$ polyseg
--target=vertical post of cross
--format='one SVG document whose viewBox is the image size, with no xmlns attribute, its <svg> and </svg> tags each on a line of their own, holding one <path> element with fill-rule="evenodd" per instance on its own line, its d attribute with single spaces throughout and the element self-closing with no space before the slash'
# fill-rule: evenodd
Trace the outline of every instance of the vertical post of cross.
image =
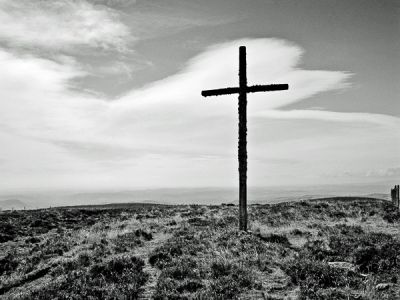
<svg viewBox="0 0 400 300">
<path fill-rule="evenodd" d="M 239 138 L 238 142 L 239 180 L 239 229 L 247 232 L 247 73 L 246 50 L 246 46 L 240 46 L 239 51 L 239 92 L 238 103 L 239 123 L 238 130 Z"/>
</svg>

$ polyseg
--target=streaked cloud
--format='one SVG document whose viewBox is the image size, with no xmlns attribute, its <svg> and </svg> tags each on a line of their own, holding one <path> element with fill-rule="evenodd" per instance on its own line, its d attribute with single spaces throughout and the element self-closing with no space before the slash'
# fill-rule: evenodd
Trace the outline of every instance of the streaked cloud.
<svg viewBox="0 0 400 300">
<path fill-rule="evenodd" d="M 134 4 L 138 1 L 134 0 L 89 0 L 91 3 L 105 5 L 111 7 L 126 7 L 130 5 Z"/>
<path fill-rule="evenodd" d="M 17 182 L 23 177 L 36 176 L 32 182 L 39 185 L 52 175 L 52 184 L 76 185 L 104 183 L 113 186 L 137 186 L 152 185 L 172 186 L 178 182 L 182 185 L 230 185 L 237 181 L 231 174 L 236 174 L 237 104 L 236 96 L 227 96 L 206 100 L 200 96 L 200 90 L 237 85 L 238 45 L 248 45 L 249 84 L 276 83 L 289 83 L 290 89 L 284 92 L 254 94 L 249 96 L 250 155 L 251 179 L 254 184 L 266 181 L 276 183 L 284 177 L 292 182 L 315 180 L 325 171 L 321 165 L 335 173 L 339 167 L 335 159 L 340 160 L 355 169 L 360 169 L 359 155 L 348 151 L 349 145 L 358 151 L 368 150 L 368 156 L 374 168 L 381 164 L 389 164 L 394 160 L 397 145 L 387 150 L 382 144 L 373 151 L 369 148 L 376 142 L 391 139 L 400 133 L 393 129 L 393 124 L 398 124 L 397 118 L 374 114 L 304 110 L 300 111 L 279 111 L 285 106 L 324 92 L 349 88 L 350 74 L 344 71 L 304 70 L 299 66 L 305 51 L 293 43 L 276 39 L 246 39 L 215 45 L 189 61 L 177 74 L 132 91 L 113 101 L 88 93 L 79 92 L 74 89 L 74 80 L 87 75 L 76 62 L 65 59 L 56 61 L 8 52 L 3 49 L 0 53 L 0 96 L 2 100 L 0 112 L 0 138 L 7 146 L 0 150 L 4 176 Z M 367 126 L 345 126 L 361 122 Z M 385 155 L 385 160 L 378 161 L 379 155 Z M 295 175 L 308 170 L 306 175 Z M 375 129 L 370 125 L 383 125 Z M 318 122 L 318 126 L 307 122 Z"/>
<path fill-rule="evenodd" d="M 12 47 L 34 48 L 38 48 L 49 50 L 77 50 L 73 47 L 90 47 L 104 49 L 113 49 L 121 51 L 126 50 L 126 42 L 129 41 L 129 28 L 120 22 L 117 12 L 105 6 L 95 5 L 89 1 L 81 0 L 22 0 L 18 1 L 6 0 L 0 0 L 0 41 Z"/>
<path fill-rule="evenodd" d="M 339 112 L 316 110 L 291 110 L 287 111 L 283 110 L 266 110 L 258 113 L 254 113 L 253 116 L 258 117 L 262 117 L 274 119 L 299 119 L 297 120 L 306 119 L 335 122 L 348 122 L 353 123 L 357 122 L 366 123 L 371 123 L 395 128 L 396 129 L 400 128 L 400 118 L 382 114 L 367 113 L 355 112 Z"/>
<path fill-rule="evenodd" d="M 365 176 L 368 177 L 400 177 L 400 167 L 392 167 L 390 168 L 378 170 L 370 170 L 365 173 Z"/>
<path fill-rule="evenodd" d="M 369 169 L 365 171 L 359 172 L 349 171 L 345 171 L 341 173 L 333 174 L 329 174 L 329 176 L 334 177 L 340 177 L 357 178 L 378 179 L 384 179 L 388 180 L 393 179 L 398 179 L 400 176 L 400 167 L 388 167 L 390 168 L 378 169 Z"/>
</svg>

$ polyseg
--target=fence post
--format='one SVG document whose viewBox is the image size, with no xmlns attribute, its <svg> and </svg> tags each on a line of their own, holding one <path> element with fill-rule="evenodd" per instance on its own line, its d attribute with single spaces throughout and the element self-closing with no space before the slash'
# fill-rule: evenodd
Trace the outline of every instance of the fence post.
<svg viewBox="0 0 400 300">
<path fill-rule="evenodd" d="M 391 189 L 391 199 L 394 206 L 396 206 L 396 208 L 400 210 L 400 187 L 399 185 L 395 185 L 393 189 Z"/>
<path fill-rule="evenodd" d="M 397 204 L 397 208 L 400 209 L 400 187 L 398 184 L 396 190 Z"/>
<path fill-rule="evenodd" d="M 394 189 L 391 189 L 391 200 L 393 205 L 395 205 L 396 199 L 396 188 L 392 188 Z"/>
</svg>

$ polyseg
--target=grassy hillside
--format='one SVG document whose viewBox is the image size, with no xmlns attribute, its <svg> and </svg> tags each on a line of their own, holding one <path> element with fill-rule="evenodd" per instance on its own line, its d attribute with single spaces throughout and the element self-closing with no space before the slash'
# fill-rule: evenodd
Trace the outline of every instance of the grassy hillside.
<svg viewBox="0 0 400 300">
<path fill-rule="evenodd" d="M 0 299 L 210 299 L 400 299 L 400 213 L 394 209 L 388 201 L 363 198 L 333 198 L 269 205 L 253 205 L 249 207 L 250 233 L 237 232 L 237 206 L 179 206 L 133 205 L 50 209 L 31 211 L 0 212 Z"/>
</svg>

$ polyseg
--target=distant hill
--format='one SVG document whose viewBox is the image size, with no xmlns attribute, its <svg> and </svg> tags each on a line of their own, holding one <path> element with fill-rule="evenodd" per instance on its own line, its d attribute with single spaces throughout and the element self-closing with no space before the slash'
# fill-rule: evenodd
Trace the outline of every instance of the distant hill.
<svg viewBox="0 0 400 300">
<path fill-rule="evenodd" d="M 374 193 L 366 195 L 366 197 L 375 198 L 387 200 L 391 200 L 391 198 L 389 194 L 387 193 L 388 194 L 378 193 Z"/>
<path fill-rule="evenodd" d="M 3 210 L 12 210 L 10 209 L 18 210 L 23 209 L 28 206 L 23 202 L 17 199 L 8 199 L 6 200 L 0 200 L 0 209 Z"/>
<path fill-rule="evenodd" d="M 170 188 L 119 190 L 111 191 L 107 190 L 89 191 L 21 191 L 14 193 L 0 193 L 0 203 L 4 200 L 13 199 L 17 199 L 23 202 L 27 208 L 45 208 L 62 206 L 91 205 L 101 205 L 119 203 L 187 204 L 197 204 L 202 205 L 209 204 L 218 205 L 222 203 L 238 203 L 238 193 L 237 188 L 219 187 L 197 188 Z M 248 203 L 253 204 L 257 203 L 262 204 L 269 204 L 283 202 L 298 201 L 318 198 L 344 196 L 364 196 L 389 200 L 390 196 L 389 194 L 391 185 L 388 184 L 384 185 L 338 185 L 270 187 L 248 187 Z"/>
</svg>

